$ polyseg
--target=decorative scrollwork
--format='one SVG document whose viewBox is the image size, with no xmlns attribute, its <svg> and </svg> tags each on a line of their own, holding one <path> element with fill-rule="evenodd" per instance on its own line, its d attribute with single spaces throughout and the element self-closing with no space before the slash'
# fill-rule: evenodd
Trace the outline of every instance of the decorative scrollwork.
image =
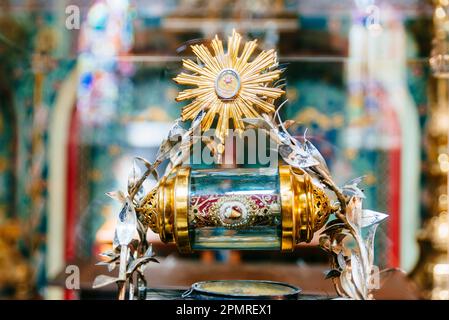
<svg viewBox="0 0 449 320">
<path fill-rule="evenodd" d="M 233 195 L 227 196 L 213 195 L 209 195 L 192 197 L 190 205 L 189 216 L 191 223 L 197 227 L 216 226 L 223 226 L 229 228 L 239 228 L 248 226 L 265 225 L 272 225 L 276 223 L 276 219 L 280 214 L 280 206 L 278 197 L 273 195 L 256 195 L 251 196 Z"/>
<path fill-rule="evenodd" d="M 145 197 L 142 202 L 142 205 L 136 208 L 136 212 L 138 213 L 139 220 L 145 225 L 149 227 L 152 231 L 158 233 L 159 229 L 157 221 L 158 212 L 157 207 L 158 202 L 157 199 L 158 191 L 157 187 L 151 190 Z"/>
<path fill-rule="evenodd" d="M 315 213 L 313 230 L 314 232 L 322 228 L 329 218 L 332 213 L 338 210 L 338 207 L 331 205 L 328 197 L 323 189 L 313 186 L 312 190 L 314 211 Z"/>
</svg>

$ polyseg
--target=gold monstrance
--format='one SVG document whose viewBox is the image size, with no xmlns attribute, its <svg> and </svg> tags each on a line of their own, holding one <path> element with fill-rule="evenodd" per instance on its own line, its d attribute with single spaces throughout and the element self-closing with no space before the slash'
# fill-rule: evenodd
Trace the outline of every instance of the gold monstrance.
<svg viewBox="0 0 449 320">
<path fill-rule="evenodd" d="M 228 134 L 229 120 L 233 122 L 234 128 L 238 131 L 243 131 L 245 127 L 242 118 L 258 118 L 263 113 L 271 113 L 275 111 L 274 100 L 280 97 L 285 92 L 281 89 L 271 86 L 273 82 L 279 78 L 282 71 L 278 69 L 276 54 L 275 50 L 262 51 L 253 61 L 248 61 L 257 47 L 257 40 L 246 42 L 239 57 L 242 37 L 234 30 L 232 34 L 228 39 L 228 50 L 225 54 L 222 41 L 216 35 L 211 44 L 214 56 L 204 44 L 193 45 L 192 50 L 199 60 L 199 64 L 189 59 L 183 59 L 183 67 L 193 73 L 181 73 L 174 80 L 179 84 L 196 86 L 196 88 L 187 89 L 179 93 L 176 100 L 181 101 L 193 99 L 191 103 L 185 106 L 182 111 L 182 120 L 193 120 L 203 109 L 207 112 L 201 122 L 202 132 L 210 129 L 217 115 L 219 120 L 216 125 L 215 134 L 222 142 Z"/>
</svg>

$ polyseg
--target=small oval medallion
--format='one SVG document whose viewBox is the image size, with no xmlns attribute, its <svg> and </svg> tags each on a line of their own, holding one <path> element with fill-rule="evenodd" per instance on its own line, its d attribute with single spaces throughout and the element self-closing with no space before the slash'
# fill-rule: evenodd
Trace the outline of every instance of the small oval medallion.
<svg viewBox="0 0 449 320">
<path fill-rule="evenodd" d="M 240 89 L 240 78 L 238 74 L 235 70 L 231 69 L 224 69 L 218 74 L 215 84 L 215 90 L 218 97 L 222 99 L 231 99 L 236 96 Z"/>
<path fill-rule="evenodd" d="M 219 216 L 222 223 L 226 226 L 235 226 L 244 224 L 247 220 L 248 216 L 248 210 L 245 204 L 239 201 L 232 200 L 224 202 L 220 205 L 219 212 Z"/>
</svg>

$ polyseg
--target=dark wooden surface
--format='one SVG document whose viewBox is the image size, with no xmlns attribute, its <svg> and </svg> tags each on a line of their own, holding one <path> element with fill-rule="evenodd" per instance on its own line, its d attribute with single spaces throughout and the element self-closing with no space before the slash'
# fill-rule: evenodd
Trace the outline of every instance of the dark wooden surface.
<svg viewBox="0 0 449 320">
<path fill-rule="evenodd" d="M 291 263 L 245 263 L 237 264 L 215 263 L 206 263 L 193 260 L 169 258 L 161 259 L 161 264 L 152 263 L 147 266 L 145 273 L 149 287 L 157 289 L 173 289 L 186 290 L 195 282 L 207 280 L 244 279 L 251 280 L 267 280 L 284 282 L 301 288 L 304 295 L 317 295 L 331 297 L 336 295 L 331 281 L 325 279 L 324 273 L 327 269 L 327 265 L 298 265 Z M 375 299 L 419 299 L 419 294 L 412 282 L 401 271 L 393 271 L 383 278 L 381 290 L 375 291 Z M 95 266 L 95 261 L 87 262 L 72 262 L 80 267 L 81 279 L 81 290 L 90 291 L 90 297 L 95 297 L 95 291 L 100 296 L 107 292 L 111 294 L 116 291 L 115 285 L 91 291 L 92 284 L 95 277 L 100 274 L 115 275 L 116 272 L 109 273 L 105 266 Z M 62 273 L 51 283 L 55 285 L 64 286 L 66 274 Z"/>
</svg>

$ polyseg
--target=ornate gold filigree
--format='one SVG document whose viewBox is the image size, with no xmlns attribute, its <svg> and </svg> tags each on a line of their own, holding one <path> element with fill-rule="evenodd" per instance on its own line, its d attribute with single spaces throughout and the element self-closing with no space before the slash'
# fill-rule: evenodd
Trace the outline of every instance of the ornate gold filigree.
<svg viewBox="0 0 449 320">
<path fill-rule="evenodd" d="M 237 228 L 241 227 L 262 225 L 267 226 L 276 224 L 276 218 L 280 216 L 280 205 L 277 198 L 267 195 L 253 195 L 249 196 L 237 195 L 221 196 L 211 195 L 204 197 L 199 197 L 192 200 L 189 213 L 189 219 L 196 227 L 215 226 L 223 226 L 229 228 Z M 210 205 L 206 210 L 200 209 L 209 201 Z"/>
<path fill-rule="evenodd" d="M 314 212 L 315 213 L 314 218 L 313 232 L 320 230 L 328 220 L 330 215 L 334 212 L 338 210 L 338 206 L 332 206 L 329 199 L 324 190 L 314 186 L 312 187 L 313 199 L 313 205 L 315 209 Z"/>
<path fill-rule="evenodd" d="M 142 206 L 136 208 L 136 212 L 140 213 L 138 216 L 140 221 L 145 225 L 149 227 L 152 231 L 158 233 L 159 229 L 157 222 L 158 212 L 158 202 L 157 198 L 158 192 L 158 188 L 153 188 L 145 197 L 142 202 Z"/>
</svg>

